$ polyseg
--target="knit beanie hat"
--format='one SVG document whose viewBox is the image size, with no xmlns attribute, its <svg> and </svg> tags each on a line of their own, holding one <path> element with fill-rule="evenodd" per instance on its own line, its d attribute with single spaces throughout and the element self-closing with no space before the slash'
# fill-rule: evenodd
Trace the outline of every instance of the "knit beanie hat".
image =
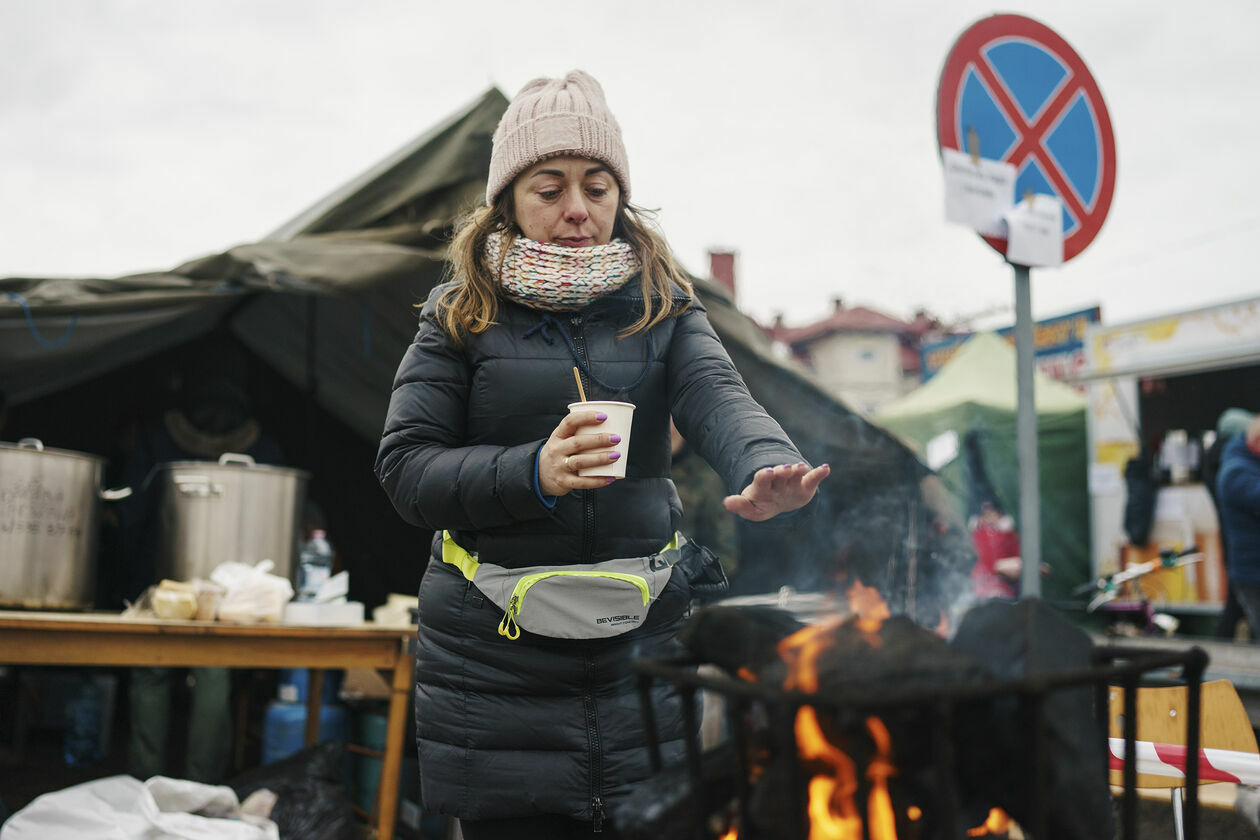
<svg viewBox="0 0 1260 840">
<path fill-rule="evenodd" d="M 607 106 L 601 86 L 593 77 L 581 70 L 572 70 L 561 79 L 537 78 L 527 83 L 508 106 L 494 133 L 486 196 L 488 206 L 524 170 L 543 160 L 564 155 L 574 155 L 599 161 L 607 165 L 618 181 L 623 195 L 629 197 L 628 161 L 618 124 Z"/>
</svg>

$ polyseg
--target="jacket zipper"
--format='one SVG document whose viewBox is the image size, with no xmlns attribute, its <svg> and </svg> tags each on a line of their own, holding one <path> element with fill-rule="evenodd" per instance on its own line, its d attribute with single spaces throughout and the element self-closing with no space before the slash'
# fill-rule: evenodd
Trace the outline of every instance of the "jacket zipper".
<svg viewBox="0 0 1260 840">
<path fill-rule="evenodd" d="M 602 798 L 602 747 L 597 717 L 594 693 L 593 663 L 588 653 L 585 657 L 585 682 L 583 698 L 586 719 L 591 771 L 590 784 L 593 833 L 601 833 L 605 816 Z"/>
<path fill-rule="evenodd" d="M 581 557 L 584 564 L 593 563 L 594 543 L 596 528 L 595 500 L 593 491 L 585 490 L 582 491 L 583 504 L 583 528 L 581 550 Z M 586 368 L 588 361 L 583 328 L 582 315 L 573 315 L 570 319 L 572 336 L 578 360 L 582 363 L 578 368 Z M 591 392 L 589 378 L 584 376 L 584 388 L 588 394 Z"/>
</svg>

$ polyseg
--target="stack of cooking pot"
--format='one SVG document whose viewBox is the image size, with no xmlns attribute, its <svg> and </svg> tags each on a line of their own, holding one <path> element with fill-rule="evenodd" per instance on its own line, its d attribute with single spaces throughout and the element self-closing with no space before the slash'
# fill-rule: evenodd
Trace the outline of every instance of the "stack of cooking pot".
<svg viewBox="0 0 1260 840">
<path fill-rule="evenodd" d="M 89 609 L 94 604 L 100 500 L 126 497 L 130 490 L 105 491 L 101 487 L 104 459 L 76 451 L 46 448 L 38 438 L 24 438 L 16 444 L 0 443 L 0 607 L 36 609 Z"/>
<path fill-rule="evenodd" d="M 179 580 L 208 579 L 214 568 L 227 560 L 254 565 L 265 559 L 274 562 L 272 573 L 292 580 L 297 564 L 301 523 L 309 474 L 296 469 L 256 464 L 248 454 L 226 453 L 216 462 L 182 461 L 163 464 L 157 476 L 161 483 L 159 577 Z"/>
</svg>

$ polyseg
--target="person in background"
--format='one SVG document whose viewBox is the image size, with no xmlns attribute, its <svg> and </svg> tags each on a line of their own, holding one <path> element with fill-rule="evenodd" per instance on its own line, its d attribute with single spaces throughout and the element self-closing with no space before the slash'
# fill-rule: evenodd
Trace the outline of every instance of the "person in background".
<svg viewBox="0 0 1260 840">
<path fill-rule="evenodd" d="M 733 577 L 739 570 L 738 534 L 735 517 L 724 507 L 723 500 L 726 494 L 721 478 L 687 443 L 671 418 L 671 477 L 679 496 L 682 506 L 681 532 L 715 553 L 728 577 Z"/>
<path fill-rule="evenodd" d="M 244 453 L 262 464 L 283 465 L 284 456 L 277 442 L 261 430 L 247 392 L 245 363 L 228 347 L 215 344 L 183 371 L 174 406 L 139 429 L 122 465 L 122 481 L 134 490 L 130 497 L 116 503 L 119 545 L 127 598 L 134 600 L 157 581 L 161 484 L 156 473 L 162 464 L 177 461 L 216 461 L 225 452 Z M 193 668 L 189 670 L 191 701 L 186 759 L 182 778 L 207 783 L 220 782 L 228 770 L 232 731 L 230 711 L 231 671 L 225 668 Z M 168 668 L 132 668 L 129 677 L 130 724 L 128 750 L 128 772 L 140 779 L 167 773 L 167 750 L 173 671 Z"/>
<path fill-rule="evenodd" d="M 985 501 L 980 504 L 980 513 L 968 520 L 968 528 L 977 557 L 971 573 L 973 593 L 977 598 L 1002 598 L 1013 599 L 1018 598 L 1022 565 L 1019 540 L 1012 517 L 1006 515 L 994 501 Z"/>
<path fill-rule="evenodd" d="M 1221 522 L 1221 506 L 1216 484 L 1218 480 L 1223 453 L 1226 445 L 1234 438 L 1245 433 L 1247 426 L 1256 415 L 1241 408 L 1229 408 L 1222 413 L 1217 422 L 1215 439 L 1204 453 L 1202 464 L 1203 481 L 1211 497 L 1218 521 Z M 1216 628 L 1215 635 L 1220 638 L 1235 639 L 1239 631 L 1238 623 L 1245 618 L 1232 586 L 1227 582 L 1225 601 Z M 1229 569 L 1229 549 L 1228 536 L 1222 523 L 1219 532 L 1224 566 Z"/>
<path fill-rule="evenodd" d="M 682 515 L 670 478 L 670 419 L 735 493 L 723 499 L 728 512 L 760 522 L 810 503 L 830 467 L 809 467 L 778 424 L 752 399 L 663 238 L 630 202 L 629 160 L 599 82 L 583 71 L 529 82 L 507 108 L 493 136 L 486 201 L 459 225 L 450 247 L 451 281 L 437 286 L 422 309 L 417 335 L 400 363 L 377 457 L 376 474 L 403 519 L 436 534 L 420 588 L 415 704 L 422 810 L 458 817 L 465 840 L 616 837 L 615 809 L 651 772 L 631 659 L 681 654 L 676 635 L 690 607 L 698 549 L 677 535 Z M 580 474 L 615 463 L 620 437 L 602 427 L 607 417 L 596 410 L 566 412 L 577 396 L 573 368 L 578 368 L 587 400 L 621 400 L 636 405 L 624 479 Z M 665 762 L 681 761 L 684 733 L 679 699 L 660 683 L 654 691 Z"/>
<path fill-rule="evenodd" d="M 1250 421 L 1241 435 L 1234 435 L 1224 446 L 1216 485 L 1220 508 L 1222 536 L 1228 545 L 1227 566 L 1229 585 L 1237 598 L 1250 627 L 1260 628 L 1260 415 Z"/>
</svg>

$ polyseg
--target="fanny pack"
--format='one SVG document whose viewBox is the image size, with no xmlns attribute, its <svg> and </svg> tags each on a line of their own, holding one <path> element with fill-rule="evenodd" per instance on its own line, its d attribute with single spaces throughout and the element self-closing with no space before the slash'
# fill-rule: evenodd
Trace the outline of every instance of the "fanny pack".
<svg viewBox="0 0 1260 840">
<path fill-rule="evenodd" d="M 505 613 L 497 629 L 500 635 L 513 640 L 519 637 L 521 629 L 547 637 L 567 639 L 595 639 L 619 635 L 639 627 L 647 619 L 649 608 L 666 586 L 676 566 L 705 552 L 711 559 L 714 555 L 678 533 L 660 552 L 644 557 L 614 559 L 593 564 L 530 567 L 511 569 L 479 561 L 478 557 L 457 544 L 448 532 L 443 531 L 442 560 L 460 569 L 464 577 Z"/>
</svg>

